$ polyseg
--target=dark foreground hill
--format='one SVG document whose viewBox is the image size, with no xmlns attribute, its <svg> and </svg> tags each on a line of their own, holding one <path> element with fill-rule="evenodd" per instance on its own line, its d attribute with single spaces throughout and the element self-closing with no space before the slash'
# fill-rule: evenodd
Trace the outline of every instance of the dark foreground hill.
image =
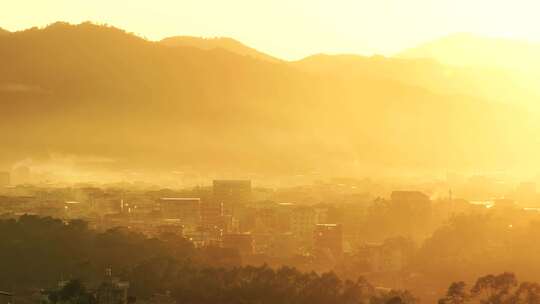
<svg viewBox="0 0 540 304">
<path fill-rule="evenodd" d="M 396 173 L 413 170 L 466 169 L 491 169 L 522 165 L 527 157 L 537 152 L 530 144 L 531 116 L 515 107 L 445 90 L 438 91 L 400 78 L 379 76 L 374 73 L 339 73 L 311 69 L 296 63 L 262 60 L 220 48 L 204 49 L 191 46 L 170 47 L 158 42 L 151 42 L 117 29 L 89 24 L 73 25 L 57 23 L 42 29 L 32 29 L 0 36 L 0 129 L 2 133 L 2 160 L 5 165 L 26 157 L 39 158 L 55 153 L 96 157 L 108 160 L 104 166 L 112 168 L 164 169 L 191 168 L 205 172 L 234 170 L 264 174 L 319 173 L 325 174 Z"/>
</svg>

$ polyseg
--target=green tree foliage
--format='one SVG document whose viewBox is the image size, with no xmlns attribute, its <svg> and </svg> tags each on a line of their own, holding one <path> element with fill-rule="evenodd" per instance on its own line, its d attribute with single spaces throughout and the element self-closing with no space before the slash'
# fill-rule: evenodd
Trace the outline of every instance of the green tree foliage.
<svg viewBox="0 0 540 304">
<path fill-rule="evenodd" d="M 467 290 L 466 289 L 466 284 L 463 282 L 455 282 L 450 285 L 450 286 L 447 292 L 446 297 L 440 300 L 438 304 L 458 304 L 466 302 L 464 301 L 469 298 L 469 294 Z"/>
<path fill-rule="evenodd" d="M 195 249 L 191 243 L 181 238 L 170 242 L 165 242 L 155 239 L 150 239 L 139 233 L 134 232 L 124 228 L 115 228 L 102 233 L 89 229 L 84 221 L 74 220 L 67 223 L 57 219 L 25 215 L 16 220 L 0 220 L 0 268 L 2 272 L 0 279 L 0 287 L 9 291 L 15 286 L 19 288 L 38 288 L 55 285 L 63 277 L 75 277 L 91 283 L 101 279 L 104 269 L 111 267 L 118 273 L 152 258 L 163 257 L 169 257 L 180 260 L 189 259 L 196 256 Z"/>
<path fill-rule="evenodd" d="M 536 283 L 525 282 L 519 283 L 516 277 L 513 273 L 503 273 L 498 275 L 487 275 L 479 278 L 471 289 L 467 291 L 465 282 L 457 282 L 451 284 L 445 297 L 439 300 L 439 304 L 527 304 L 540 303 L 540 285 Z"/>
<path fill-rule="evenodd" d="M 369 206 L 366 217 L 360 224 L 363 237 L 368 241 L 375 241 L 388 238 L 404 237 L 405 236 L 421 239 L 432 232 L 429 226 L 431 207 L 429 202 L 397 203 L 390 200 L 376 199 L 373 204 Z"/>
<path fill-rule="evenodd" d="M 398 303 L 416 303 L 415 297 L 405 291 L 380 291 L 361 278 L 354 280 L 343 280 L 333 273 L 302 272 L 294 268 L 286 267 L 273 269 L 265 265 L 258 267 L 248 266 L 240 267 L 241 260 L 237 252 L 217 247 L 195 249 L 191 243 L 181 238 L 167 237 L 166 241 L 151 239 L 125 228 L 114 228 L 101 233 L 89 229 L 84 221 L 64 222 L 60 220 L 26 215 L 17 220 L 0 220 L 0 236 L 4 239 L 0 246 L 0 267 L 3 271 L 0 282 L 7 290 L 14 283 L 21 289 L 40 288 L 55 285 L 63 275 L 81 279 L 69 281 L 58 290 L 49 292 L 49 299 L 52 303 L 67 304 L 93 304 L 96 300 L 81 282 L 86 282 L 90 286 L 98 286 L 103 277 L 103 270 L 111 266 L 121 278 L 130 282 L 130 295 L 140 299 L 148 299 L 153 295 L 170 293 L 177 303 L 192 304 L 220 303 L 287 304 L 319 304 L 342 303 L 346 304 L 367 303 L 375 304 Z"/>
<path fill-rule="evenodd" d="M 378 291 L 364 279 L 360 278 L 355 281 L 339 279 L 334 273 L 304 273 L 289 267 L 283 267 L 275 270 L 265 266 L 257 267 L 248 266 L 240 268 L 226 269 L 209 268 L 189 269 L 189 271 L 180 271 L 178 277 L 171 285 L 173 297 L 180 303 L 192 304 L 229 303 L 248 303 L 271 304 L 275 303 L 292 304 L 363 303 L 383 304 L 398 298 L 401 302 L 395 303 L 416 303 L 415 299 L 410 293 L 400 291 L 384 292 Z"/>
<path fill-rule="evenodd" d="M 51 303 L 56 304 L 95 304 L 96 302 L 95 296 L 90 292 L 87 291 L 86 288 L 82 282 L 78 280 L 69 280 L 63 287 L 58 290 L 49 292 L 48 295 L 48 299 Z"/>
</svg>

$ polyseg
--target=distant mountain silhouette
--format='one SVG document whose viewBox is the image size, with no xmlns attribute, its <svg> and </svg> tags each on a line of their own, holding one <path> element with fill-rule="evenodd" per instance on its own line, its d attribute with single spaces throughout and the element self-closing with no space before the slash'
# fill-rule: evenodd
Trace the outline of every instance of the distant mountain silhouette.
<svg viewBox="0 0 540 304">
<path fill-rule="evenodd" d="M 536 97 L 529 88 L 523 88 L 513 74 L 500 70 L 479 67 L 474 68 L 445 65 L 430 57 L 408 58 L 402 58 L 398 57 L 390 58 L 379 56 L 368 57 L 356 55 L 328 55 L 320 54 L 305 58 L 294 63 L 295 66 L 307 71 L 342 77 L 359 77 L 391 80 L 405 84 L 424 88 L 440 94 L 466 95 L 508 103 L 518 103 L 522 100 Z"/>
<path fill-rule="evenodd" d="M 405 51 L 399 54 L 398 57 L 407 58 L 432 58 L 446 64 L 460 66 L 475 66 L 492 67 L 508 69 L 515 69 L 523 71 L 527 71 L 540 68 L 540 44 L 536 44 L 515 40 L 484 37 L 471 34 L 461 33 L 448 36 L 419 46 Z"/>
<path fill-rule="evenodd" d="M 511 166 L 534 167 L 528 159 L 537 159 L 538 147 L 530 145 L 531 130 L 537 130 L 537 121 L 522 108 L 466 94 L 456 94 L 445 88 L 442 66 L 426 60 L 413 61 L 377 58 L 317 56 L 298 62 L 273 61 L 224 49 L 187 46 L 170 47 L 161 42 L 152 42 L 114 28 L 85 23 L 78 25 L 56 23 L 42 29 L 37 28 L 0 36 L 0 127 L 2 131 L 2 161 L 6 164 L 28 157 L 39 158 L 52 153 L 98 157 L 109 161 L 101 165 L 117 169 L 147 170 L 188 168 L 201 172 L 256 172 L 260 174 L 325 174 L 336 175 L 422 172 L 426 170 L 467 169 L 490 169 Z"/>
<path fill-rule="evenodd" d="M 216 38 L 204 38 L 189 36 L 177 36 L 164 39 L 160 42 L 164 45 L 174 47 L 193 47 L 205 50 L 210 50 L 220 48 L 244 56 L 250 56 L 256 59 L 260 59 L 272 62 L 276 62 L 280 61 L 279 59 L 258 51 L 243 44 L 242 43 L 231 38 L 222 37 Z"/>
</svg>

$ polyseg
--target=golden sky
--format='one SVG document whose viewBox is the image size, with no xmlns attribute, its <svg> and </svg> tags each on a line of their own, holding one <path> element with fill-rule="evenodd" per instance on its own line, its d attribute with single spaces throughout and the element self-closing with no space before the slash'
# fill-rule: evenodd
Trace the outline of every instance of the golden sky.
<svg viewBox="0 0 540 304">
<path fill-rule="evenodd" d="M 376 53 L 388 55 L 429 40 L 457 32 L 467 32 L 496 37 L 505 37 L 540 42 L 540 20 L 538 16 L 540 1 L 534 0 L 326 0 L 154 0 L 150 1 L 126 0 L 0 0 L 0 27 L 10 30 L 18 30 L 33 26 L 42 26 L 59 20 L 77 23 L 88 20 L 100 23 L 107 23 L 152 39 L 159 39 L 172 35 L 217 36 L 229 36 L 273 55 L 287 59 L 296 59 L 315 53 L 348 53 L 371 54 Z"/>
</svg>

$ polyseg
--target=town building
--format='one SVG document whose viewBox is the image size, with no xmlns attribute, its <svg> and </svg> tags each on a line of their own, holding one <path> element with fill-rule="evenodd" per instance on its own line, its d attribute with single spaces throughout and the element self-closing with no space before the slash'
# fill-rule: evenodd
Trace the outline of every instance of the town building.
<svg viewBox="0 0 540 304">
<path fill-rule="evenodd" d="M 234 215 L 238 208 L 252 201 L 252 186 L 250 180 L 213 180 L 213 199 L 223 204 L 223 215 Z"/>
<path fill-rule="evenodd" d="M 112 276 L 112 271 L 109 267 L 106 271 L 106 275 L 104 280 L 96 290 L 96 298 L 97 304 L 128 304 L 128 296 L 129 282 L 121 281 L 117 278 Z"/>
<path fill-rule="evenodd" d="M 222 217 L 223 213 L 223 205 L 221 202 L 214 200 L 205 200 L 201 202 L 201 225 L 203 229 L 210 230 L 221 229 L 223 225 L 223 221 Z"/>
<path fill-rule="evenodd" d="M 200 198 L 171 198 L 165 197 L 159 199 L 159 206 L 163 217 L 169 219 L 179 219 L 182 223 L 187 229 L 194 229 L 198 227 L 201 223 L 201 207 Z"/>
<path fill-rule="evenodd" d="M 242 255 L 249 255 L 253 254 L 254 250 L 254 243 L 253 236 L 248 233 L 233 233 L 229 234 L 224 234 L 222 238 L 222 247 L 227 248 L 233 248 L 237 250 Z"/>
<path fill-rule="evenodd" d="M 338 258 L 342 256 L 343 252 L 343 232 L 341 224 L 317 224 L 314 231 L 313 236 L 313 247 L 315 252 L 327 252 L 331 253 L 334 258 Z"/>
<path fill-rule="evenodd" d="M 298 206 L 292 210 L 291 217 L 291 231 L 296 238 L 303 239 L 311 239 L 316 223 L 316 212 L 312 207 L 308 206 Z"/>
<path fill-rule="evenodd" d="M 406 253 L 400 248 L 388 243 L 374 243 L 370 244 L 366 244 L 361 247 L 358 254 L 363 257 L 368 263 L 370 272 L 378 273 L 385 272 L 395 272 L 400 271 L 403 269 L 406 259 Z"/>
</svg>

